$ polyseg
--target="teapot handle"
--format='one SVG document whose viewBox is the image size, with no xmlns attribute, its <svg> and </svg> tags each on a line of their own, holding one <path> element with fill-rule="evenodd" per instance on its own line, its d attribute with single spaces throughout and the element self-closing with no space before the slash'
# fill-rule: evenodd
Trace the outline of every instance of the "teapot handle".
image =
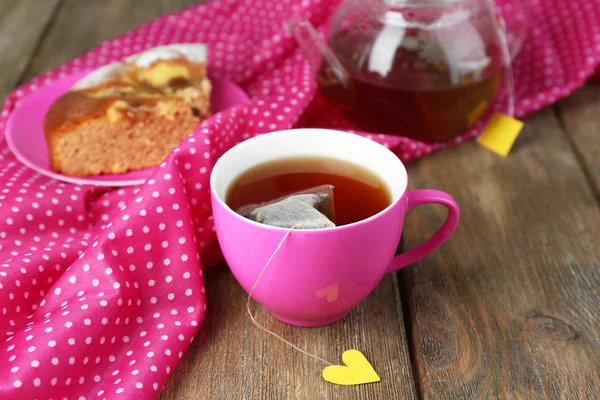
<svg viewBox="0 0 600 400">
<path fill-rule="evenodd" d="M 320 71 L 324 62 L 329 67 L 328 70 L 333 76 L 338 81 L 347 89 L 351 86 L 349 75 L 333 52 L 313 26 L 307 19 L 300 16 L 294 16 L 285 22 L 285 28 L 292 33 L 304 53 L 310 64 L 313 71 Z"/>
</svg>

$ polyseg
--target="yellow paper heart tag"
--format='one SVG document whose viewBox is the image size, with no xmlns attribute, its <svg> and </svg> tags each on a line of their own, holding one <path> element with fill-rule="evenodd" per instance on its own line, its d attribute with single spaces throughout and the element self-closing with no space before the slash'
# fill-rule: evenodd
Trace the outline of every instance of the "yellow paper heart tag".
<svg viewBox="0 0 600 400">
<path fill-rule="evenodd" d="M 322 373 L 323 378 L 328 382 L 339 385 L 356 385 L 377 382 L 382 380 L 367 359 L 360 351 L 353 349 L 345 351 L 342 355 L 342 361 L 347 366 L 337 365 L 327 366 Z"/>
<path fill-rule="evenodd" d="M 482 133 L 477 142 L 483 147 L 504 157 L 508 155 L 515 141 L 522 129 L 524 124 L 521 121 L 500 113 L 495 113 Z"/>
</svg>

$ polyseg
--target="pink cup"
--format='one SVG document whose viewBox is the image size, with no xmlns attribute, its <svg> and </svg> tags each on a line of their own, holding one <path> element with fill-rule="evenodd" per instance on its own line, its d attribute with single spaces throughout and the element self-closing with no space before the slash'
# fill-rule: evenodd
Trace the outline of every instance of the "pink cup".
<svg viewBox="0 0 600 400">
<path fill-rule="evenodd" d="M 221 248 L 232 273 L 247 292 L 251 290 L 265 265 L 288 230 L 260 224 L 238 215 L 225 204 L 228 189 L 239 175 L 258 164 L 284 158 L 312 156 L 346 160 L 359 165 L 375 173 L 387 186 L 392 198 L 392 204 L 381 212 L 369 218 L 349 225 L 319 230 L 292 230 L 258 283 L 252 297 L 265 307 L 278 319 L 289 324 L 309 327 L 326 325 L 342 319 L 374 289 L 386 273 L 396 271 L 424 257 L 441 246 L 453 233 L 459 221 L 459 207 L 450 195 L 436 190 L 407 190 L 407 175 L 404 165 L 391 151 L 373 141 L 353 134 L 323 129 L 292 129 L 258 136 L 237 145 L 224 154 L 215 165 L 211 175 L 211 195 L 215 226 Z M 405 214 L 416 206 L 429 203 L 442 204 L 448 208 L 448 217 L 440 229 L 424 243 L 394 258 L 401 235 Z"/>
</svg>

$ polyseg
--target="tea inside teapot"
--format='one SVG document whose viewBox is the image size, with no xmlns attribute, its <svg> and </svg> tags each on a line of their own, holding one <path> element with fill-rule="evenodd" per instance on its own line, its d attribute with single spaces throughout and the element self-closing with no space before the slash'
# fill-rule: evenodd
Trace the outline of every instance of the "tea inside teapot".
<svg viewBox="0 0 600 400">
<path fill-rule="evenodd" d="M 384 2 L 380 0 L 350 0 L 343 3 L 330 25 L 328 44 L 330 57 L 322 57 L 316 76 L 318 86 L 325 97 L 341 110 L 356 129 L 370 132 L 406 136 L 426 142 L 442 142 L 457 136 L 472 126 L 486 113 L 499 91 L 505 74 L 506 52 L 489 0 L 467 0 L 425 1 L 421 3 L 410 0 L 401 1 L 403 7 L 381 6 Z M 344 79 L 340 79 L 339 68 L 344 70 Z M 334 56 L 338 65 L 330 63 Z M 412 3 L 422 5 L 410 7 Z"/>
</svg>

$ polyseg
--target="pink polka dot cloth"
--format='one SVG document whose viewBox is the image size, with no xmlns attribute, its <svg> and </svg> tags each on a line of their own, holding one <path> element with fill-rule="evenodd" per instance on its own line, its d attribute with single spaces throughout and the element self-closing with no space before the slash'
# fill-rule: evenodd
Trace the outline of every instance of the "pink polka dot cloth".
<svg viewBox="0 0 600 400">
<path fill-rule="evenodd" d="M 345 127 L 340 115 L 313 97 L 315 90 L 311 70 L 291 35 L 285 31 L 282 22 L 296 13 L 306 16 L 323 33 L 339 1 L 331 0 L 216 1 L 157 19 L 123 36 L 104 43 L 88 53 L 24 85 L 6 98 L 0 119 L 1 131 L 10 112 L 25 96 L 42 86 L 75 72 L 99 66 L 153 46 L 178 42 L 200 42 L 209 44 L 209 68 L 214 75 L 238 82 L 252 96 L 252 103 L 240 105 L 214 115 L 183 141 L 142 186 L 116 190 L 60 183 L 40 175 L 19 163 L 8 149 L 3 136 L 0 140 L 0 399 L 135 399 L 156 397 L 198 331 L 207 308 L 202 270 L 216 245 L 209 198 L 209 174 L 216 159 L 235 144 L 254 135 L 295 126 Z M 590 0 L 548 0 L 534 2 L 529 37 L 514 64 L 516 83 L 516 113 L 520 118 L 569 94 L 593 74 L 600 61 L 600 7 Z M 432 146 L 409 139 L 362 133 L 393 149 L 406 162 L 443 147 L 474 137 L 480 127 L 451 142 Z"/>
</svg>

